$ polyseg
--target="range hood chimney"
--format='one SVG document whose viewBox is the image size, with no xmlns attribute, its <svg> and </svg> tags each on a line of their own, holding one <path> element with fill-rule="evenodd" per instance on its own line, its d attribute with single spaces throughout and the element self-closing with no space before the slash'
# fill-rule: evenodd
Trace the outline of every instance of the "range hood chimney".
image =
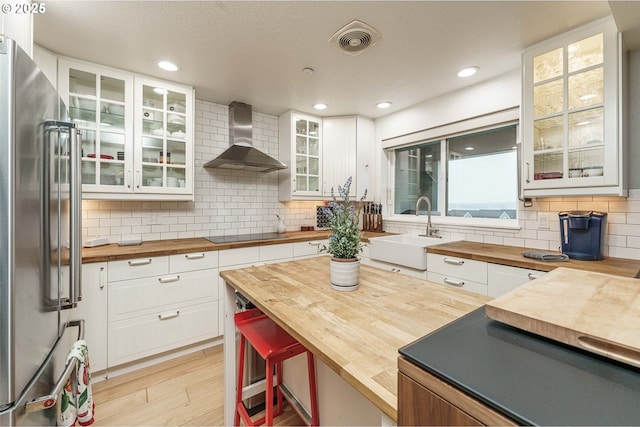
<svg viewBox="0 0 640 427">
<path fill-rule="evenodd" d="M 207 168 L 218 168 L 264 172 L 268 172 L 281 169 L 287 169 L 286 165 L 274 158 L 253 147 L 252 134 L 252 110 L 251 105 L 234 101 L 229 106 L 229 132 L 230 146 L 224 152 L 214 159 L 202 165 Z"/>
</svg>

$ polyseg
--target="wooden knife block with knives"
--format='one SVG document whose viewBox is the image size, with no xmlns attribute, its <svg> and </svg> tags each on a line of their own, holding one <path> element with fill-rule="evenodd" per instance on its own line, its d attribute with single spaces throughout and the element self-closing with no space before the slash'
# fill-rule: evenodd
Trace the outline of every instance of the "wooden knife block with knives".
<svg viewBox="0 0 640 427">
<path fill-rule="evenodd" d="M 363 231 L 378 232 L 382 232 L 382 213 L 381 215 L 382 206 L 381 204 L 369 203 L 364 203 L 363 209 L 362 220 L 362 227 Z"/>
</svg>

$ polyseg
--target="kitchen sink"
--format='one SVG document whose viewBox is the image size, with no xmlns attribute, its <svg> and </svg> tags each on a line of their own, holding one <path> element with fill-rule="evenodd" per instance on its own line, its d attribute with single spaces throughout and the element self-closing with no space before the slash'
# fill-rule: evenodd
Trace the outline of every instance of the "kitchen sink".
<svg viewBox="0 0 640 427">
<path fill-rule="evenodd" d="M 371 259 L 395 264 L 420 270 L 427 270 L 427 258 L 425 248 L 434 245 L 450 242 L 451 240 L 439 238 L 402 234 L 396 235 L 370 238 L 369 251 Z"/>
</svg>

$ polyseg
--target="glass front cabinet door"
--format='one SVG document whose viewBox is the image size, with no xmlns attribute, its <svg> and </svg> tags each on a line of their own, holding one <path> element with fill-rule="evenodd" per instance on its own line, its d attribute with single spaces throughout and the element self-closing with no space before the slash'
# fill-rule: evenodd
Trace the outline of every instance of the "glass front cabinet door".
<svg viewBox="0 0 640 427">
<path fill-rule="evenodd" d="M 135 128 L 134 183 L 136 192 L 145 194 L 184 195 L 190 197 L 193 193 L 193 91 L 190 87 L 154 80 L 135 77 L 135 97 L 136 101 Z"/>
<path fill-rule="evenodd" d="M 310 200 L 322 198 L 322 122 L 320 118 L 293 112 L 288 112 L 280 116 L 279 122 L 280 154 L 278 158 L 290 167 L 278 172 L 280 185 L 279 194 L 280 200 Z"/>
<path fill-rule="evenodd" d="M 621 114 L 621 39 L 612 19 L 605 19 L 577 29 L 529 48 L 523 53 L 523 147 L 523 188 L 525 196 L 582 195 L 588 194 L 624 195 Z"/>
<path fill-rule="evenodd" d="M 133 161 L 133 76 L 95 65 L 59 59 L 59 89 L 61 97 L 67 102 L 70 119 L 79 127 L 82 140 L 82 168 L 83 198 L 89 196 L 93 193 L 121 193 L 130 191 L 131 179 L 126 173 L 132 169 Z"/>
</svg>

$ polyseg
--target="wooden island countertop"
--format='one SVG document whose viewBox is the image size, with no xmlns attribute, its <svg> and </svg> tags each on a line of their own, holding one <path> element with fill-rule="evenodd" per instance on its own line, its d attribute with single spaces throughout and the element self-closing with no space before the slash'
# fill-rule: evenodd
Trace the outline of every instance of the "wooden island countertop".
<svg viewBox="0 0 640 427">
<path fill-rule="evenodd" d="M 481 295 L 367 266 L 361 265 L 359 290 L 349 292 L 331 290 L 329 275 L 329 256 L 220 272 L 228 285 L 242 293 L 279 325 L 303 344 L 335 372 L 364 396 L 392 420 L 397 422 L 397 367 L 398 349 L 485 304 L 490 298 Z M 226 322 L 234 320 L 228 316 Z"/>
</svg>

